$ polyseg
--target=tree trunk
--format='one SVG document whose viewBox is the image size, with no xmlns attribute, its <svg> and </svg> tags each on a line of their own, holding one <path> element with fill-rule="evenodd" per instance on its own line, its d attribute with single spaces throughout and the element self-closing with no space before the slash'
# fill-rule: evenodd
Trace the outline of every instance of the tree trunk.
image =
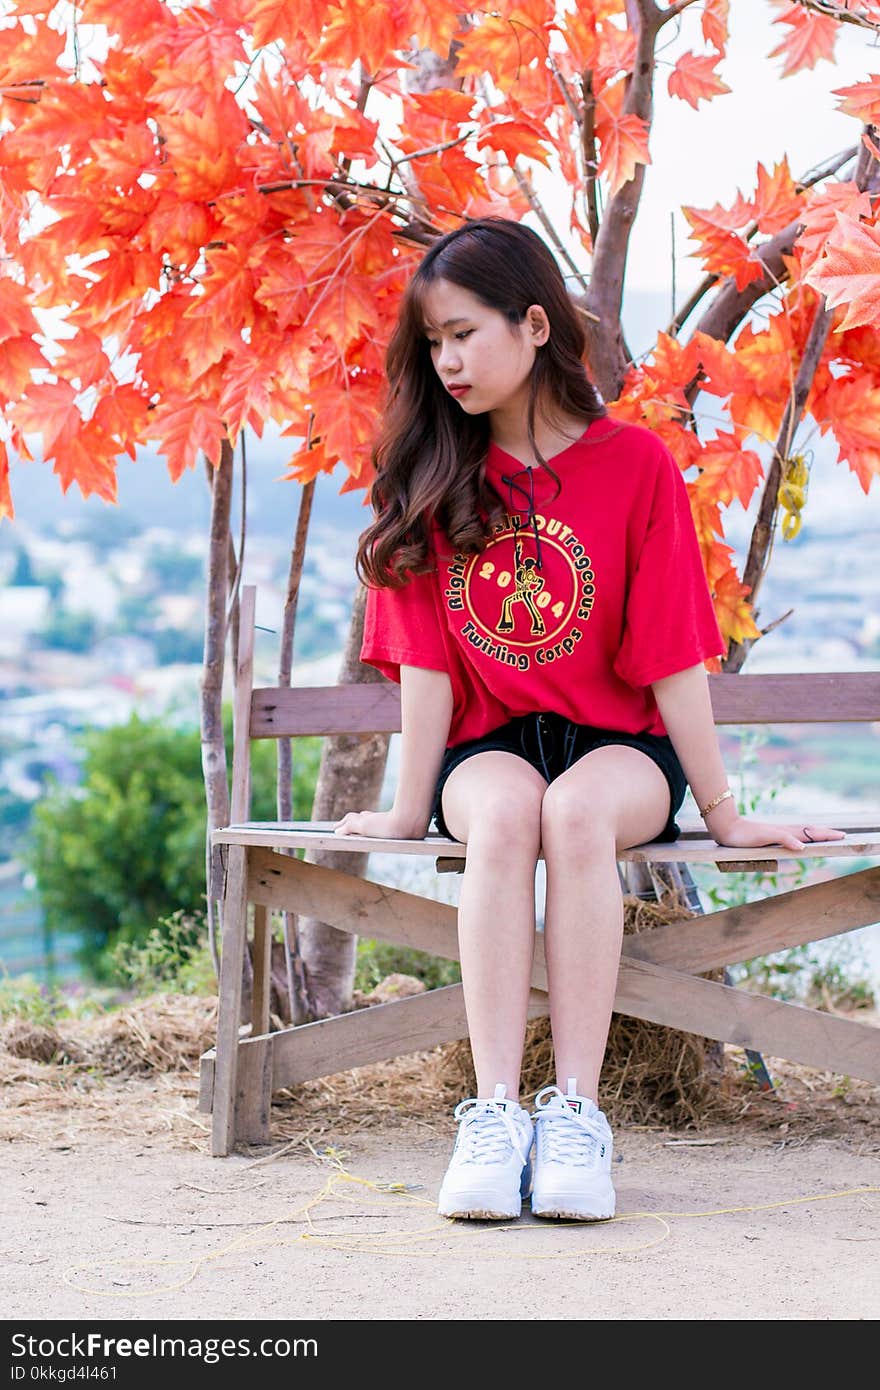
<svg viewBox="0 0 880 1390">
<path fill-rule="evenodd" d="M 328 737 L 323 750 L 312 813 L 313 820 L 338 821 L 347 811 L 375 809 L 381 792 L 390 737 L 386 735 Z M 299 935 L 313 1017 L 318 1019 L 347 1011 L 351 1008 L 357 937 L 309 917 L 300 918 Z M 339 684 L 379 681 L 382 677 L 375 669 L 360 663 L 366 592 L 362 587 L 355 598 L 350 628 L 339 676 Z M 307 860 L 354 875 L 364 874 L 369 855 L 318 849 L 307 854 Z"/>
<path fill-rule="evenodd" d="M 282 912 L 283 940 L 278 951 L 272 947 L 272 983 L 281 1021 L 286 1024 L 307 1022 L 311 1014 L 304 965 L 301 952 L 296 915 L 289 912 Z M 279 686 L 290 686 L 296 615 L 315 486 L 313 478 L 301 488 L 295 539 L 291 554 L 283 615 L 279 662 Z M 292 741 L 289 737 L 277 740 L 277 814 L 280 821 L 293 819 L 293 778 Z M 283 983 L 276 965 L 276 954 L 282 958 L 277 964 L 283 968 Z"/>
<path fill-rule="evenodd" d="M 202 762 L 206 794 L 209 831 L 226 824 L 229 817 L 229 796 L 222 714 L 222 693 L 225 662 L 226 623 L 229 570 L 229 539 L 233 474 L 233 453 L 229 440 L 223 440 L 220 462 L 211 479 L 212 494 L 203 669 L 200 696 L 200 718 Z"/>
</svg>

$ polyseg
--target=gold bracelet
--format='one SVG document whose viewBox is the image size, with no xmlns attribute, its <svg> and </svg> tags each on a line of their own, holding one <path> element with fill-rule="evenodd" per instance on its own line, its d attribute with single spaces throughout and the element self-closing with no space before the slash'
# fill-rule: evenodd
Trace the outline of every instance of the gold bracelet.
<svg viewBox="0 0 880 1390">
<path fill-rule="evenodd" d="M 700 814 L 703 818 L 723 801 L 728 798 L 733 797 L 733 792 L 728 788 L 700 809 Z"/>
</svg>

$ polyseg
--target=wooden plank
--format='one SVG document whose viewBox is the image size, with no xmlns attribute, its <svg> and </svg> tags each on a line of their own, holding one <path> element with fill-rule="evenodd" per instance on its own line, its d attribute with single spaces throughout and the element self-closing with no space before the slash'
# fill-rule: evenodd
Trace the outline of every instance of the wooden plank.
<svg viewBox="0 0 880 1390">
<path fill-rule="evenodd" d="M 215 831 L 212 838 L 215 844 L 235 844 L 282 848 L 330 849 L 343 853 L 377 853 L 459 858 L 466 857 L 466 845 L 431 833 L 423 839 L 378 839 L 373 837 L 334 835 L 331 822 L 291 822 L 242 823 Z M 684 837 L 672 842 L 652 842 L 620 851 L 618 858 L 621 862 L 690 863 L 716 864 L 731 861 L 758 867 L 767 861 L 767 846 L 748 849 L 720 846 L 704 832 L 702 836 Z M 818 842 L 800 851 L 774 847 L 774 861 L 849 856 L 880 857 L 880 832 L 879 828 L 853 829 L 842 840 Z M 811 815 L 806 823 L 816 823 L 816 817 Z"/>
<path fill-rule="evenodd" d="M 245 1049 L 238 1043 L 238 1058 L 234 1135 L 236 1142 L 259 1144 L 269 1142 L 270 1132 L 271 1101 L 273 1084 L 273 1046 L 275 1034 L 254 1039 L 254 1046 Z"/>
<path fill-rule="evenodd" d="M 233 709 L 233 766 L 230 817 L 232 823 L 246 819 L 250 810 L 250 750 L 249 727 L 253 669 L 255 586 L 249 585 L 244 587 L 241 594 L 238 649 L 235 666 Z"/>
<path fill-rule="evenodd" d="M 399 732 L 401 727 L 399 686 L 381 679 L 367 683 L 322 687 L 254 688 L 251 706 L 250 733 L 252 738 L 315 735 L 390 733 Z"/>
<path fill-rule="evenodd" d="M 226 1156 L 234 1144 L 234 1120 L 242 971 L 246 935 L 247 889 L 246 849 L 232 845 L 228 852 L 227 876 L 222 911 L 222 947 L 219 989 L 219 1005 L 212 1119 L 212 1155 Z"/>
<path fill-rule="evenodd" d="M 710 675 L 708 681 L 715 722 L 722 725 L 768 723 L 871 722 L 880 719 L 880 672 L 810 673 Z M 263 688 L 254 689 L 250 725 L 252 738 L 347 733 L 398 732 L 400 728 L 400 694 L 398 685 L 384 680 L 364 685 L 323 687 Z"/>
<path fill-rule="evenodd" d="M 200 1056 L 199 1079 L 199 1088 L 197 1106 L 197 1112 L 210 1114 L 213 1108 L 214 1079 L 215 1071 L 216 1052 L 215 1048 L 210 1048 Z"/>
<path fill-rule="evenodd" d="M 616 1011 L 706 1037 L 798 1063 L 880 1083 L 880 1029 L 790 1003 L 756 995 L 696 976 L 688 976 L 648 962 L 622 958 L 614 1006 Z"/>
<path fill-rule="evenodd" d="M 289 910 L 321 921 L 340 930 L 426 951 L 447 959 L 458 960 L 457 912 L 454 906 L 325 867 L 285 856 L 266 849 L 251 849 L 248 891 L 251 900 L 273 910 Z"/>
<path fill-rule="evenodd" d="M 721 725 L 768 723 L 778 724 L 860 722 L 872 722 L 880 719 L 880 672 L 855 672 L 833 673 L 798 672 L 782 674 L 726 674 L 710 675 L 708 681 L 715 722 Z"/>
<path fill-rule="evenodd" d="M 271 945 L 272 937 L 267 909 L 263 904 L 257 904 L 254 909 L 253 954 L 253 992 L 251 1013 L 252 1031 L 255 1036 L 269 1032 L 270 1001 Z"/>
<path fill-rule="evenodd" d="M 819 940 L 880 921 L 880 868 L 874 868 L 758 901 L 624 937 L 622 950 L 625 956 L 698 973 L 813 940 Z M 453 906 L 333 870 L 291 859 L 268 850 L 252 850 L 248 895 L 270 908 L 296 910 L 341 929 L 429 952 L 446 959 L 458 960 L 457 913 Z M 532 983 L 538 990 L 547 988 L 543 936 L 537 933 Z"/>
<path fill-rule="evenodd" d="M 642 962 L 622 961 L 613 1010 L 669 1027 L 845 1075 L 880 1081 L 880 1029 L 761 996 Z M 271 1035 L 274 1054 L 272 1088 L 278 1089 L 401 1055 L 421 1051 L 468 1035 L 462 986 L 455 985 Z M 533 991 L 529 1003 L 529 1017 L 545 1014 L 549 1007 L 546 993 Z M 246 1039 L 239 1045 L 243 1055 L 267 1040 Z"/>
<path fill-rule="evenodd" d="M 272 1035 L 274 1054 L 272 1089 L 278 1089 L 399 1056 L 427 1050 L 444 1043 L 468 1037 L 463 991 L 461 985 L 451 985 L 314 1023 L 284 1030 Z M 533 991 L 529 998 L 528 1017 L 535 1017 L 548 1012 L 547 995 Z M 243 1054 L 261 1040 L 253 1038 L 240 1044 Z"/>
<path fill-rule="evenodd" d="M 740 871 L 761 871 L 761 865 L 767 863 L 767 846 L 750 848 L 719 846 L 713 840 L 704 845 L 679 841 L 664 844 L 654 843 L 621 851 L 618 857 L 621 861 L 652 863 L 682 863 L 712 865 L 719 867 L 724 863 L 735 862 Z M 774 862 L 854 857 L 880 858 L 880 831 L 856 831 L 839 840 L 816 842 L 802 850 L 792 850 L 774 846 Z"/>
<path fill-rule="evenodd" d="M 625 936 L 623 950 L 627 957 L 699 973 L 844 933 L 880 922 L 880 866 L 745 904 Z"/>
<path fill-rule="evenodd" d="M 294 911 L 317 919 L 340 930 L 426 951 L 447 960 L 460 960 L 457 927 L 457 909 L 453 906 L 322 866 L 290 858 L 270 851 L 253 849 L 250 854 L 249 897 L 273 909 Z M 536 934 L 531 982 L 534 989 L 547 990 L 543 933 Z"/>
</svg>

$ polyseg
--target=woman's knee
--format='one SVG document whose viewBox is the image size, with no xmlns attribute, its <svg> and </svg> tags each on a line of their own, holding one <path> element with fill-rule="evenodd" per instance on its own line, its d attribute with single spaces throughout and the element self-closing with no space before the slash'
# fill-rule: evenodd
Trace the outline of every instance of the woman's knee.
<svg viewBox="0 0 880 1390">
<path fill-rule="evenodd" d="M 537 855 L 540 847 L 542 799 L 546 785 L 537 773 L 530 777 L 532 769 L 523 767 L 523 775 L 508 769 L 496 771 L 485 769 L 479 772 L 475 769 L 454 781 L 455 772 L 450 778 L 443 796 L 443 816 L 452 833 L 485 854 L 506 856 L 512 853 Z"/>
<path fill-rule="evenodd" d="M 617 839 L 617 827 L 614 804 L 602 796 L 601 784 L 585 782 L 572 785 L 560 779 L 549 786 L 542 801 L 541 816 L 541 836 L 546 856 L 558 852 L 571 853 L 574 849 L 581 855 L 614 853 Z"/>
</svg>

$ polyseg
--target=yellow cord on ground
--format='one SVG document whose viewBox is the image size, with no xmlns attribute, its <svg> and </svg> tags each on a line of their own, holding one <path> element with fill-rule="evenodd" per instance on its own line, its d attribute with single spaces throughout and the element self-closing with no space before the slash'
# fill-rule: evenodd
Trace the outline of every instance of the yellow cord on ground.
<svg viewBox="0 0 880 1390">
<path fill-rule="evenodd" d="M 388 1231 L 377 1237 L 368 1233 L 318 1233 L 312 1227 L 311 1211 L 330 1197 L 347 1199 L 349 1194 L 338 1190 L 350 1185 L 377 1194 L 380 1199 L 406 1202 L 436 1210 L 435 1201 L 415 1196 L 404 1182 L 377 1182 L 347 1172 L 337 1151 L 329 1150 L 322 1157 L 334 1167 L 320 1191 L 309 1200 L 210 1253 L 191 1259 L 159 1259 L 137 1258 L 78 1262 L 64 1271 L 64 1282 L 81 1292 L 105 1298 L 141 1298 L 174 1291 L 192 1282 L 203 1269 L 232 1254 L 302 1243 L 320 1248 L 367 1252 L 373 1255 L 417 1257 L 487 1258 L 505 1260 L 568 1260 L 589 1255 L 618 1255 L 638 1253 L 657 1247 L 671 1234 L 670 1221 L 757 1212 L 880 1193 L 880 1187 L 868 1186 L 759 1204 L 690 1211 L 632 1212 L 602 1222 L 498 1223 L 473 1225 L 466 1221 L 444 1221 L 416 1231 Z M 490 1251 L 475 1248 L 475 1243 L 505 1233 L 511 1235 L 573 1226 L 593 1232 L 640 1221 L 655 1222 L 661 1229 L 654 1237 L 638 1243 L 615 1246 L 581 1245 L 573 1249 L 548 1252 Z M 136 1290 L 101 1289 L 79 1281 L 78 1276 L 86 1271 L 183 1267 L 187 1272 L 173 1282 Z M 272 1238 L 272 1232 L 280 1225 L 303 1216 L 310 1228 L 293 1238 Z M 443 1239 L 457 1239 L 460 1232 L 459 1251 L 414 1248 Z"/>
</svg>

